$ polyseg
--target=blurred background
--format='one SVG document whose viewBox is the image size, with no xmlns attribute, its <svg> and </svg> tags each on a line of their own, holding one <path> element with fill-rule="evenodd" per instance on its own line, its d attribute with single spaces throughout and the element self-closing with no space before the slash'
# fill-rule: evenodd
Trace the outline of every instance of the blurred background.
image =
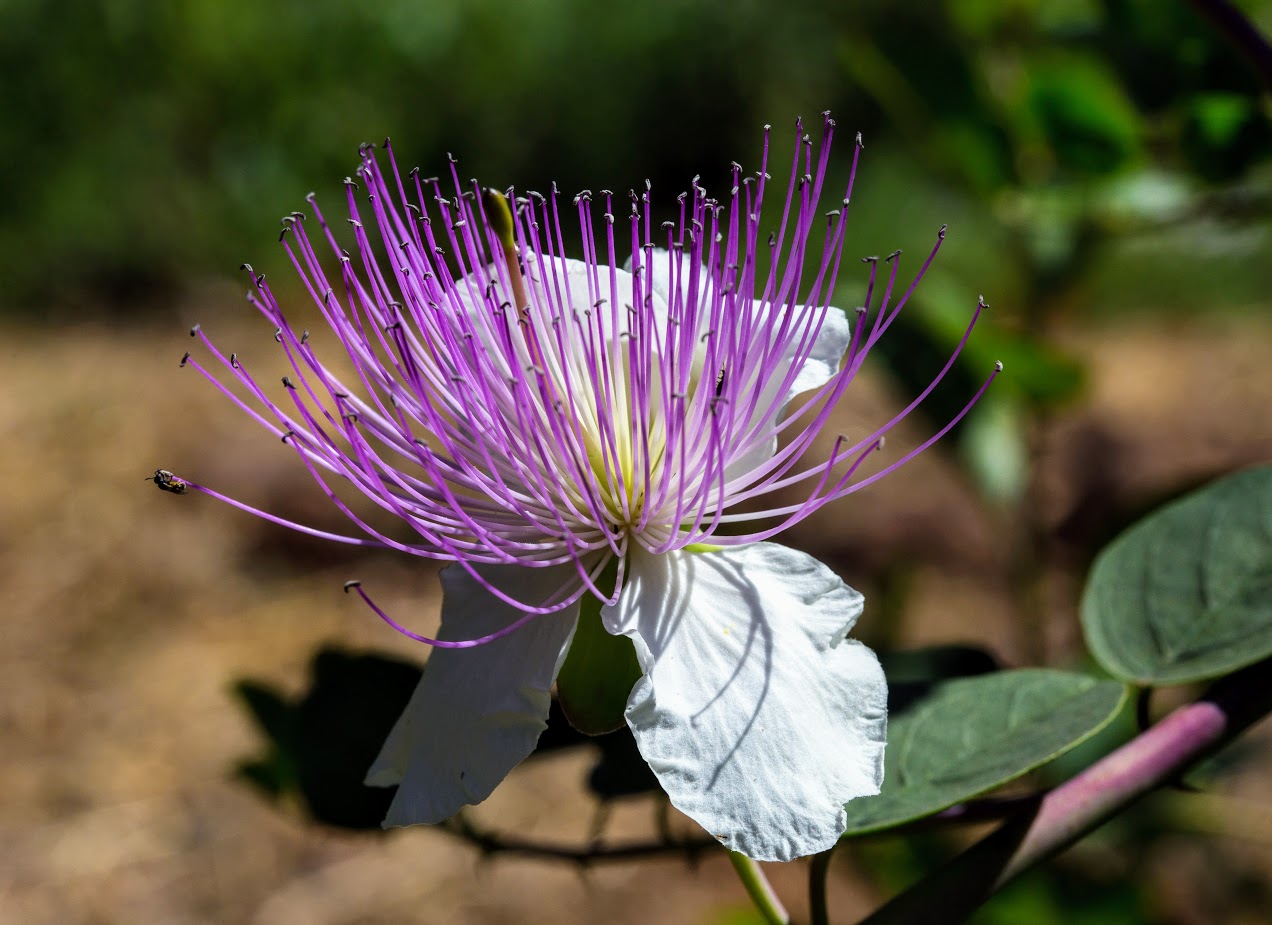
<svg viewBox="0 0 1272 925">
<path fill-rule="evenodd" d="M 422 629 L 436 624 L 436 572 L 417 560 L 329 547 L 195 497 L 162 496 L 142 480 L 159 465 L 283 515 L 339 530 L 339 520 L 293 458 L 178 361 L 196 321 L 225 347 L 267 355 L 272 333 L 243 300 L 242 260 L 265 272 L 295 318 L 314 316 L 277 245 L 278 221 L 314 190 L 335 218 L 361 142 L 392 136 L 399 164 L 439 174 L 453 151 L 465 176 L 496 187 L 628 190 L 648 179 L 667 217 L 694 175 L 723 195 L 731 159 L 757 169 L 763 124 L 773 124 L 777 165 L 790 152 L 795 118 L 832 110 L 841 129 L 831 176 L 845 180 L 856 130 L 866 139 L 850 219 L 849 258 L 904 249 L 902 275 L 914 272 L 944 222 L 950 234 L 915 300 L 837 412 L 842 429 L 884 422 L 940 368 L 981 294 L 993 306 L 947 389 L 907 421 L 900 445 L 921 441 L 953 413 L 997 358 L 1008 370 L 962 427 L 903 471 L 807 521 L 785 539 L 822 557 L 868 597 L 858 634 L 882 651 L 969 643 L 1006 665 L 1085 665 L 1077 619 L 1083 576 L 1095 551 L 1142 512 L 1217 475 L 1272 458 L 1272 131 L 1266 87 L 1226 37 L 1184 0 L 942 0 L 932 3 L 710 0 L 613 5 L 577 0 L 386 0 L 373 4 L 238 0 L 4 0 L 0 15 L 0 527 L 0 921 L 19 923 L 304 923 L 653 921 L 740 925 L 754 920 L 725 860 L 717 854 L 593 866 L 483 854 L 441 831 L 362 832 L 362 816 L 320 823 L 278 733 L 323 680 L 356 669 L 406 688 L 425 655 L 339 591 L 347 577 L 374 584 L 382 604 Z M 1265 723 L 1206 771 L 1207 794 L 1161 793 L 986 906 L 978 922 L 1196 923 L 1272 921 L 1272 733 Z M 658 800 L 597 785 L 594 747 L 561 748 L 522 767 L 473 817 L 487 827 L 562 843 L 652 836 Z M 837 921 L 852 921 L 973 837 L 969 832 L 861 839 L 837 853 L 830 893 Z M 802 865 L 772 871 L 779 893 L 805 914 Z M 1126 724 L 1048 774 L 1065 775 L 1130 731 Z M 841 275 L 840 306 L 860 302 L 865 272 Z M 1240 4 L 1267 35 L 1272 2 Z M 335 698 L 356 726 L 364 701 Z"/>
</svg>

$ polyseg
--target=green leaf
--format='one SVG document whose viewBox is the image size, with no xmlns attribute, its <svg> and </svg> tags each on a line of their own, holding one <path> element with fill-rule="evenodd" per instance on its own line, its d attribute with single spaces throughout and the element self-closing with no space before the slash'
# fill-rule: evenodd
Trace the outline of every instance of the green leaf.
<svg viewBox="0 0 1272 925">
<path fill-rule="evenodd" d="M 1088 646 L 1101 665 L 1117 677 L 1140 684 L 1177 684 L 1217 677 L 1272 655 L 1272 466 L 1241 472 L 1208 486 L 1148 516 L 1113 541 L 1096 559 L 1082 603 L 1082 619 Z"/>
<path fill-rule="evenodd" d="M 1106 174 L 1124 165 L 1138 152 L 1141 123 L 1139 115 L 1113 71 L 1097 59 L 1075 55 L 1051 54 L 1029 61 L 1030 79 L 1026 101 L 1027 119 L 1041 130 L 1057 162 L 1062 166 L 1085 173 Z"/>
<path fill-rule="evenodd" d="M 1097 732 L 1118 713 L 1127 691 L 1120 683 L 1078 674 L 1045 669 L 1022 669 L 944 682 L 890 722 L 882 791 L 878 796 L 861 798 L 847 803 L 848 835 L 888 828 L 932 814 L 983 793 L 1039 767 Z"/>
</svg>

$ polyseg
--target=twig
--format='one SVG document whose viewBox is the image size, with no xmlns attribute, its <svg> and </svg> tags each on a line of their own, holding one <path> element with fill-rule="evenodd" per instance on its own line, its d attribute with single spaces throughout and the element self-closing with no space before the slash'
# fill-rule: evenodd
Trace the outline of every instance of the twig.
<svg viewBox="0 0 1272 925">
<path fill-rule="evenodd" d="M 608 845 L 595 843 L 579 846 L 511 837 L 480 830 L 462 816 L 458 816 L 441 826 L 444 831 L 469 843 L 484 853 L 491 855 L 500 854 L 523 855 L 552 860 L 558 860 L 586 866 L 592 863 L 635 859 L 666 854 L 684 854 L 691 857 L 703 852 L 721 847 L 714 838 L 705 837 L 677 840 L 669 839 L 621 843 Z"/>
<path fill-rule="evenodd" d="M 1228 0 L 1189 0 L 1192 6 L 1218 29 L 1254 69 L 1268 87 L 1272 89 L 1272 46 L 1243 13 Z"/>
</svg>

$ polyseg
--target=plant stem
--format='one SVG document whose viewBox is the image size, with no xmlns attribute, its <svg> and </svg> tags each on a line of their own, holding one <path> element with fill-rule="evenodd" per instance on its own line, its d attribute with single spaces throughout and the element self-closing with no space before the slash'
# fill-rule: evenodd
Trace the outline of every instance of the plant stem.
<svg viewBox="0 0 1272 925">
<path fill-rule="evenodd" d="M 769 925 L 789 925 L 790 921 L 789 915 L 777 897 L 757 862 L 737 852 L 729 851 L 729 857 L 748 894 Z"/>
<path fill-rule="evenodd" d="M 1266 681 L 1272 668 L 1271 658 L 1218 681 L 1203 699 L 1183 707 L 1005 822 L 999 829 L 877 911 L 862 925 L 910 925 L 932 921 L 932 910 L 939 909 L 942 923 L 959 923 L 1016 876 L 1061 851 L 1152 790 L 1174 781 L 1182 772 L 1232 740 L 1252 723 L 1272 711 L 1272 685 Z"/>
<path fill-rule="evenodd" d="M 834 847 L 812 856 L 809 872 L 809 896 L 811 925 L 829 925 L 829 917 L 827 899 L 827 881 L 830 862 Z"/>
</svg>

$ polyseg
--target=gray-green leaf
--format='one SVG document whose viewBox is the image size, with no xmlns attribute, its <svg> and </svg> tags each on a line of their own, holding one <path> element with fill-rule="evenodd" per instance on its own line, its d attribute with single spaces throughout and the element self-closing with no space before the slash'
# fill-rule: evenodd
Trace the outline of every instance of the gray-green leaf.
<svg viewBox="0 0 1272 925">
<path fill-rule="evenodd" d="M 1272 655 L 1272 467 L 1261 467 L 1229 476 L 1148 516 L 1113 541 L 1097 558 L 1084 596 L 1082 618 L 1087 641 L 1095 657 L 1112 675 L 1141 684 L 1185 683 L 1223 675 Z"/>
<path fill-rule="evenodd" d="M 924 817 L 986 792 L 1037 768 L 1094 734 L 1118 713 L 1127 691 L 1121 684 L 1084 675 L 1045 669 L 1023 669 L 943 682 L 890 723 L 882 791 L 878 796 L 855 799 L 847 805 L 849 835 L 884 829 Z"/>
</svg>

